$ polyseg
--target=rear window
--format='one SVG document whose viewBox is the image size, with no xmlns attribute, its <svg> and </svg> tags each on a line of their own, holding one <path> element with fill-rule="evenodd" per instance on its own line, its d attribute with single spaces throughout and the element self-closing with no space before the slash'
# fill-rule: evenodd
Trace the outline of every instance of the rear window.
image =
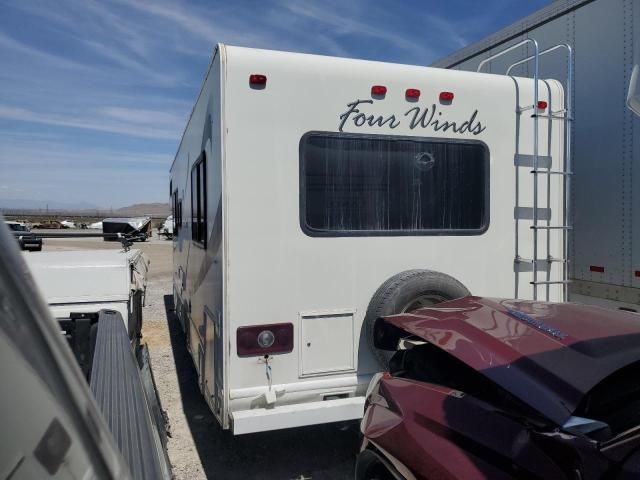
<svg viewBox="0 0 640 480">
<path fill-rule="evenodd" d="M 489 153 L 485 144 L 479 141 L 313 132 L 305 135 L 300 142 L 300 220 L 302 229 L 310 236 L 389 235 L 472 235 L 484 233 L 489 223 Z"/>
<path fill-rule="evenodd" d="M 28 230 L 29 229 L 25 226 L 20 224 L 14 224 L 11 223 L 7 224 L 10 230 L 14 231 L 27 232 Z"/>
</svg>

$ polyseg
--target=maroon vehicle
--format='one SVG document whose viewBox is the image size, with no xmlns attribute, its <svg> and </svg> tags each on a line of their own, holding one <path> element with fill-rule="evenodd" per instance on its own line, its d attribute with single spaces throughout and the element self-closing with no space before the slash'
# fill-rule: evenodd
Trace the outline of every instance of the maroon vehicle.
<svg viewBox="0 0 640 480">
<path fill-rule="evenodd" d="M 389 361 L 389 371 L 373 378 L 367 395 L 366 410 L 361 426 L 364 437 L 356 468 L 356 479 L 468 479 L 623 479 L 640 478 L 640 315 L 582 305 L 467 297 L 406 313 L 377 319 L 374 330 L 376 348 L 394 352 Z"/>
</svg>

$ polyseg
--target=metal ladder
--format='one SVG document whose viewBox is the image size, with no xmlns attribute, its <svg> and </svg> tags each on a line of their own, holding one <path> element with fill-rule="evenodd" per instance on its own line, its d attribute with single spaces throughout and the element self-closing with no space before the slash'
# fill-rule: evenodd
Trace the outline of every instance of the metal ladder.
<svg viewBox="0 0 640 480">
<path fill-rule="evenodd" d="M 524 264 L 531 265 L 532 279 L 533 299 L 538 300 L 538 286 L 545 286 L 545 299 L 549 301 L 551 285 L 561 284 L 563 288 L 563 298 L 565 302 L 568 298 L 569 270 L 568 266 L 569 250 L 570 218 L 571 164 L 571 124 L 573 120 L 572 111 L 573 55 L 572 47 L 567 44 L 558 44 L 541 51 L 535 39 L 527 38 L 481 61 L 478 66 L 477 72 L 481 71 L 484 65 L 525 45 L 532 45 L 534 54 L 510 65 L 504 73 L 509 76 L 513 68 L 534 61 L 534 105 L 523 107 L 516 105 L 519 125 L 521 115 L 529 110 L 533 110 L 533 155 L 524 155 L 519 153 L 519 128 L 516 129 L 516 152 L 514 160 L 516 171 L 515 245 L 514 267 Z M 551 112 L 551 104 L 547 115 L 539 112 L 539 63 L 540 57 L 564 48 L 567 58 L 567 73 L 565 97 L 565 109 Z M 533 183 L 533 206 L 524 208 L 531 208 L 532 225 L 530 227 L 533 237 L 533 252 L 531 260 L 520 256 L 518 237 L 519 233 L 519 168 L 523 166 L 530 166 Z M 563 121 L 565 138 L 563 155 L 562 170 L 552 170 L 552 156 L 540 156 L 539 151 L 539 125 L 540 119 Z M 555 225 L 551 224 L 551 175 L 561 175 L 563 179 L 563 220 L 561 224 Z M 563 234 L 563 251 L 561 257 L 554 257 L 550 254 L 551 248 L 551 233 L 555 230 L 561 230 Z M 539 208 L 539 179 L 542 175 L 546 177 L 546 208 Z M 554 280 L 550 278 L 553 263 L 563 263 L 562 280 Z M 539 234 L 542 230 L 546 235 L 546 258 L 539 258 Z M 539 280 L 540 266 L 547 269 L 547 277 L 543 280 Z M 516 268 L 516 277 L 515 298 L 519 297 L 518 284 L 518 268 Z M 547 223 L 541 225 L 540 220 Z"/>
</svg>

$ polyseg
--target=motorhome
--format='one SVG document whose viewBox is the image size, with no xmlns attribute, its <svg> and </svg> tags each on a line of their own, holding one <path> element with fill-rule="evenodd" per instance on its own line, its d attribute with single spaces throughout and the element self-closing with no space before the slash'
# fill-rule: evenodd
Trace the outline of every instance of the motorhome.
<svg viewBox="0 0 640 480">
<path fill-rule="evenodd" d="M 561 301 L 566 297 L 567 217 L 570 160 L 567 123 L 571 120 L 561 83 L 555 79 L 527 78 L 225 46 L 216 48 L 171 168 L 170 188 L 174 222 L 173 249 L 174 302 L 198 376 L 200 389 L 221 425 L 238 434 L 361 418 L 366 387 L 372 375 L 386 368 L 386 356 L 373 347 L 373 323 L 377 317 L 470 294 Z"/>
</svg>

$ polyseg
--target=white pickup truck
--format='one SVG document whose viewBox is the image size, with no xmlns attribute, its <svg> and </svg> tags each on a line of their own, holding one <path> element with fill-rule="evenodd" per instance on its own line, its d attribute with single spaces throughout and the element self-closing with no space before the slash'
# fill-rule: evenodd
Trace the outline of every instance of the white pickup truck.
<svg viewBox="0 0 640 480">
<path fill-rule="evenodd" d="M 83 478 L 169 480 L 172 476 L 166 450 L 166 420 L 157 396 L 147 348 L 139 343 L 149 261 L 139 250 L 128 250 L 129 244 L 123 240 L 123 250 L 61 251 L 21 255 L 0 217 L 0 301 L 3 313 L 0 317 L 0 407 L 4 424 L 0 436 L 0 478 Z"/>
</svg>

